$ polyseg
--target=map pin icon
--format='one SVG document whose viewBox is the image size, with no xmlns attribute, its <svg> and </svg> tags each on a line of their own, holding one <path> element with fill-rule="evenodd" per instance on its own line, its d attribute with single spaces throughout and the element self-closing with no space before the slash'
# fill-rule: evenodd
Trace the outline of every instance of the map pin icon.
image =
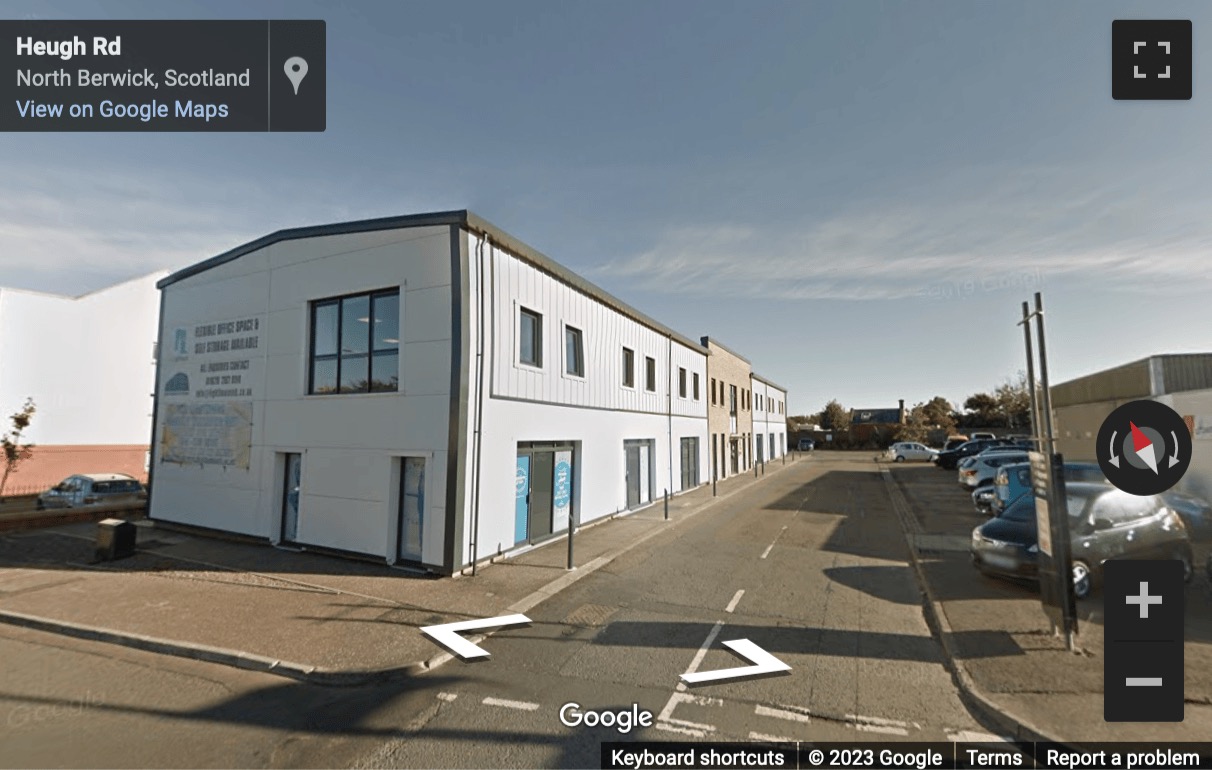
<svg viewBox="0 0 1212 770">
<path fill-rule="evenodd" d="M 308 72 L 308 64 L 303 58 L 296 56 L 287 59 L 284 66 L 285 73 L 293 85 L 295 95 L 297 95 L 300 84 Z"/>
</svg>

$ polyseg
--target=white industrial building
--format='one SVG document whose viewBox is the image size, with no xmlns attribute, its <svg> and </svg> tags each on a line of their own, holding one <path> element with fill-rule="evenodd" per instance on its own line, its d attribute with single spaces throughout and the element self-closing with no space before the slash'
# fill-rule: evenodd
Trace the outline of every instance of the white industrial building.
<svg viewBox="0 0 1212 770">
<path fill-rule="evenodd" d="M 753 457 L 757 463 L 773 461 L 785 455 L 787 450 L 786 428 L 787 422 L 785 413 L 787 390 L 760 376 L 751 374 L 753 401 Z"/>
<path fill-rule="evenodd" d="M 565 534 L 571 519 L 585 523 L 642 506 L 707 481 L 707 349 L 639 312 L 468 212 L 457 211 L 288 230 L 277 232 L 163 279 L 150 515 L 154 519 L 253 535 L 277 544 L 330 549 L 451 574 L 481 560 Z"/>
<path fill-rule="evenodd" d="M 26 399 L 33 398 L 37 411 L 22 440 L 36 444 L 33 456 L 11 476 L 9 490 L 45 486 L 75 472 L 112 471 L 143 473 L 151 426 L 156 321 L 159 299 L 156 282 L 168 274 L 164 270 L 76 297 L 0 287 L 0 417 L 5 423 L 0 432 L 8 431 L 7 416 L 20 410 Z"/>
</svg>

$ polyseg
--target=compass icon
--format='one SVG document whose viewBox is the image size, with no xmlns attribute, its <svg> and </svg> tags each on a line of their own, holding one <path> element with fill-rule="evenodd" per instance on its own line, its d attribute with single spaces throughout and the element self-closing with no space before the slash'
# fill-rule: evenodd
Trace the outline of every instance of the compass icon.
<svg viewBox="0 0 1212 770">
<path fill-rule="evenodd" d="M 1120 406 L 1107 417 L 1099 431 L 1096 448 L 1097 459 L 1108 480 L 1118 488 L 1131 494 L 1144 496 L 1162 493 L 1175 485 L 1182 477 L 1189 466 L 1192 447 L 1190 432 L 1183 418 L 1166 405 L 1150 400 L 1137 400 Z"/>
</svg>

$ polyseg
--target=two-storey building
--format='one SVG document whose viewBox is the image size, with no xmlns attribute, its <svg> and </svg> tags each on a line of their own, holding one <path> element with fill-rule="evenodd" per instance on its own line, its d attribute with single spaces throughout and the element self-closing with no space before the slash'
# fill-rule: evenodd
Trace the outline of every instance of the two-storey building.
<svg viewBox="0 0 1212 770">
<path fill-rule="evenodd" d="M 158 283 L 162 291 L 150 510 L 151 518 L 258 536 L 276 544 L 349 552 L 448 574 L 485 559 L 558 537 L 572 526 L 636 508 L 707 481 L 709 400 L 729 397 L 734 419 L 728 431 L 733 469 L 740 468 L 750 432 L 748 364 L 727 364 L 728 381 L 718 393 L 708 383 L 709 349 L 636 310 L 469 212 L 457 211 L 280 231 L 176 273 Z"/>
</svg>

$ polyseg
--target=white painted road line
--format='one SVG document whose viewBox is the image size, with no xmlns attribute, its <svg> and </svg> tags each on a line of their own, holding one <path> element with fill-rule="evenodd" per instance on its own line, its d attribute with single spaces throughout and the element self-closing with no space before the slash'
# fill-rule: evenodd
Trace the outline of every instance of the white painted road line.
<svg viewBox="0 0 1212 770">
<path fill-rule="evenodd" d="M 811 719 L 807 709 L 800 709 L 796 707 L 784 708 L 773 708 L 760 705 L 755 706 L 755 714 L 761 716 L 766 716 L 804 723 L 810 723 Z"/>
<path fill-rule="evenodd" d="M 687 735 L 694 737 L 702 738 L 706 737 L 706 733 L 702 731 L 698 730 L 682 728 L 657 722 L 654 726 L 657 729 Z"/>
<path fill-rule="evenodd" d="M 908 730 L 904 728 L 892 726 L 857 723 L 855 726 L 858 731 L 904 736 L 908 736 Z"/>
<path fill-rule="evenodd" d="M 445 702 L 452 702 L 459 696 L 455 693 L 439 692 L 437 698 Z"/>
<path fill-rule="evenodd" d="M 949 742 L 964 743 L 1011 743 L 1014 739 L 1007 737 L 1002 737 L 983 732 L 964 730 L 945 730 L 946 737 Z"/>
<path fill-rule="evenodd" d="M 535 711 L 540 708 L 540 704 L 527 702 L 501 699 L 490 697 L 483 698 L 482 704 L 526 711 Z"/>
<path fill-rule="evenodd" d="M 764 561 L 766 559 L 772 550 L 777 541 L 788 527 L 785 524 L 775 538 L 762 554 L 760 558 Z"/>
<path fill-rule="evenodd" d="M 737 591 L 725 609 L 725 612 L 732 614 L 746 590 L 742 589 Z"/>
<path fill-rule="evenodd" d="M 722 628 L 724 622 L 717 622 L 710 631 L 704 643 L 698 650 L 685 674 L 691 674 L 695 673 L 699 664 L 700 664 L 714 640 Z M 680 692 L 684 692 L 687 688 L 683 682 L 679 681 L 676 689 Z"/>
<path fill-rule="evenodd" d="M 788 738 L 755 732 L 750 732 L 749 735 L 750 740 L 767 742 L 784 743 L 796 743 L 795 740 Z"/>
</svg>

